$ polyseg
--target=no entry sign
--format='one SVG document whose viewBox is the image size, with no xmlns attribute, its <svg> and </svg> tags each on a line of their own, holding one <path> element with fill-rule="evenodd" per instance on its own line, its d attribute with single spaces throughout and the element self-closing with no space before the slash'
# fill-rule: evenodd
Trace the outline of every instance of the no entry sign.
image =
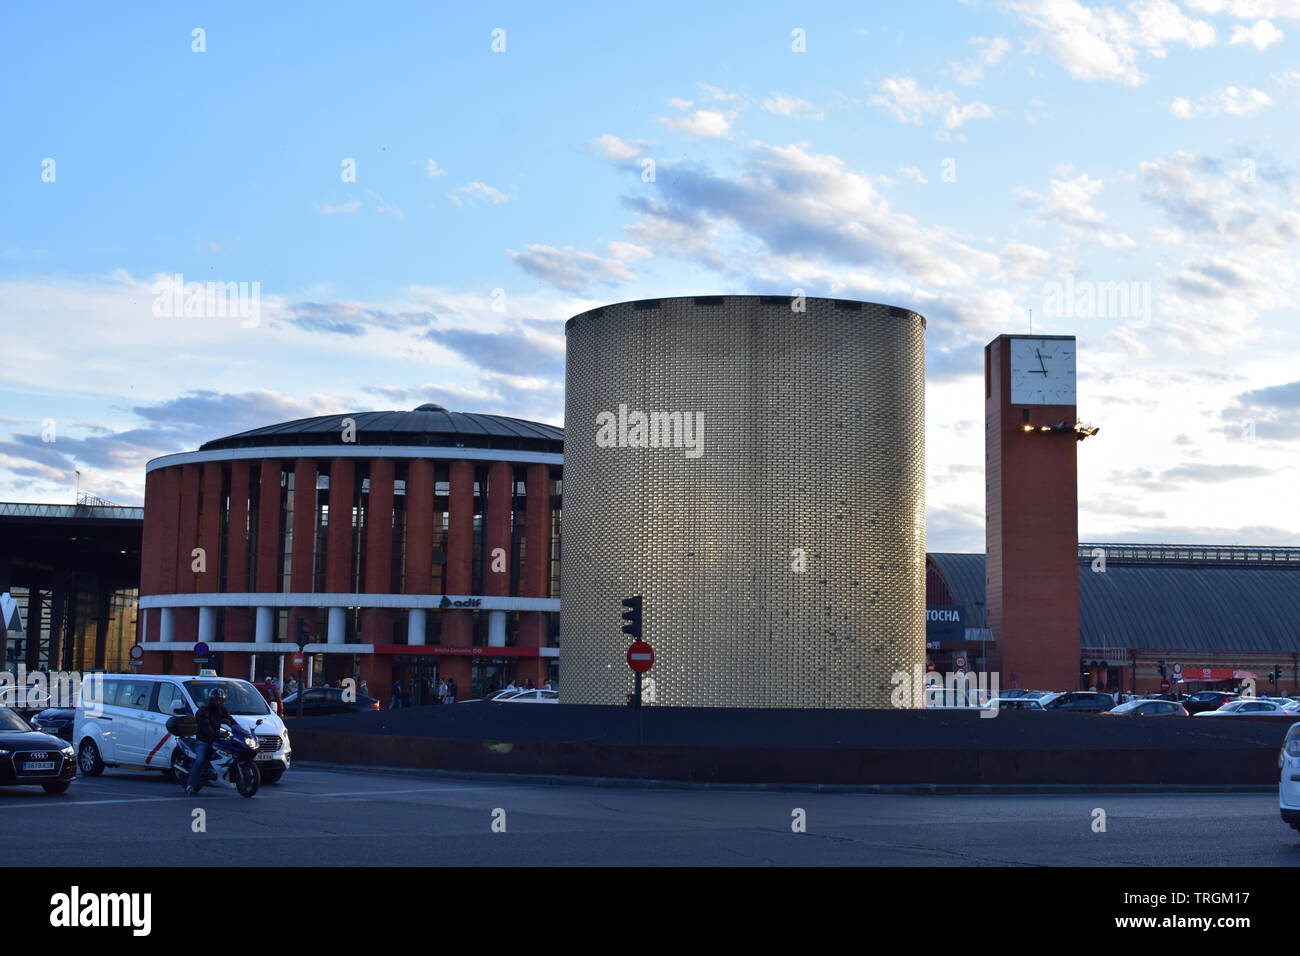
<svg viewBox="0 0 1300 956">
<path fill-rule="evenodd" d="M 305 664 L 304 657 L 300 655 L 297 655 L 292 658 L 292 666 L 297 669 L 301 669 Z"/>
<path fill-rule="evenodd" d="M 652 668 L 654 661 L 654 654 L 652 646 L 643 641 L 637 641 L 631 644 L 627 652 L 627 658 L 628 666 L 636 673 L 644 673 Z"/>
</svg>

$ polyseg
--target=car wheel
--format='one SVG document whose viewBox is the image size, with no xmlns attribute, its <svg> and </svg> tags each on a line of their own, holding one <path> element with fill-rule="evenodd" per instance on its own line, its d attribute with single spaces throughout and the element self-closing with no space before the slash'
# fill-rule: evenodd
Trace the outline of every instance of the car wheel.
<svg viewBox="0 0 1300 956">
<path fill-rule="evenodd" d="M 78 769 L 81 774 L 92 777 L 101 775 L 105 768 L 98 749 L 93 740 L 87 739 L 81 743 L 78 758 Z"/>
<path fill-rule="evenodd" d="M 69 787 L 69 782 L 42 783 L 43 790 L 48 794 L 55 795 L 60 795 L 66 792 Z"/>
</svg>

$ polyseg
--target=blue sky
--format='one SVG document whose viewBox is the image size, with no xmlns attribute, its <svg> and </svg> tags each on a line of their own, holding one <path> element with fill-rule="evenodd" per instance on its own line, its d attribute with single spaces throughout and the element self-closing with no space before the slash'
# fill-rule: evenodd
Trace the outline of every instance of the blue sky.
<svg viewBox="0 0 1300 956">
<path fill-rule="evenodd" d="M 1292 504 L 1300 459 L 1300 346 L 1295 307 L 1300 256 L 1299 0 L 1141 0 L 1107 5 L 1066 0 L 904 4 L 607 5 L 259 4 L 6 5 L 0 16 L 4 133 L 0 156 L 0 321 L 9 353 L 0 387 L 0 499 L 69 501 L 78 467 L 85 487 L 115 501 L 139 502 L 146 459 L 274 420 L 362 408 L 409 408 L 423 401 L 561 422 L 564 318 L 602 302 L 673 294 L 807 291 L 900 303 L 928 315 L 930 548 L 980 550 L 983 501 L 979 347 L 1001 331 L 1038 330 L 1079 335 L 1080 413 L 1103 427 L 1083 449 L 1080 484 L 1083 537 L 1300 544 L 1300 509 Z M 178 273 L 187 280 L 260 283 L 260 321 L 154 315 L 156 282 Z M 1049 288 L 1068 279 L 1076 287 L 1137 283 L 1125 308 L 1051 316 Z"/>
</svg>

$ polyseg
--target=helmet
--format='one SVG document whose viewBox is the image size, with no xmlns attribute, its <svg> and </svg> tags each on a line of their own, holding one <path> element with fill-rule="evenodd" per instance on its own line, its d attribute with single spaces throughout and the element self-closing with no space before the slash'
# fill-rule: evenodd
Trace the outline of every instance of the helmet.
<svg viewBox="0 0 1300 956">
<path fill-rule="evenodd" d="M 209 695 L 209 701 L 220 701 L 224 703 L 227 699 L 227 695 L 225 690 L 217 686 Z"/>
</svg>

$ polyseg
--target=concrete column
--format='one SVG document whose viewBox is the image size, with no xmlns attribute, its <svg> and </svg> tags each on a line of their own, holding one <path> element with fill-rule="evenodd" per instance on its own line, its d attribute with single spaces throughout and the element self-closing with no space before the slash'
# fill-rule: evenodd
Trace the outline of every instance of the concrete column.
<svg viewBox="0 0 1300 956">
<path fill-rule="evenodd" d="M 491 610 L 488 616 L 488 646 L 501 647 L 506 646 L 506 612 L 502 610 Z"/>
<path fill-rule="evenodd" d="M 257 607 L 256 612 L 256 622 L 255 639 L 256 643 L 271 643 L 274 639 L 274 613 L 271 607 Z"/>
<path fill-rule="evenodd" d="M 193 593 L 199 590 L 198 584 L 199 576 L 192 566 L 194 561 L 193 550 L 199 546 L 199 533 L 200 489 L 201 466 L 197 464 L 181 465 L 180 490 L 177 537 L 173 543 L 177 550 L 175 588 L 176 593 Z"/>
<path fill-rule="evenodd" d="M 457 460 L 449 464 L 449 484 L 446 589 L 448 594 L 460 596 L 469 594 L 472 586 L 473 525 L 474 517 L 474 469 L 471 461 Z M 453 646 L 469 646 L 472 642 L 472 624 L 469 611 L 459 610 L 441 611 L 441 642 Z M 456 673 L 459 681 L 459 665 L 449 660 L 441 663 L 439 667 Z"/>
<path fill-rule="evenodd" d="M 221 545 L 221 529 L 224 507 L 222 463 L 218 462 L 205 462 L 200 467 L 200 487 L 198 531 L 199 546 L 204 551 L 205 571 L 198 575 L 197 590 L 202 593 L 214 593 L 218 591 L 222 565 Z"/>
<path fill-rule="evenodd" d="M 329 515 L 327 550 L 326 591 L 332 593 L 355 593 L 351 576 L 353 553 L 353 506 L 355 494 L 355 461 L 348 458 L 334 458 L 330 468 Z"/>
<path fill-rule="evenodd" d="M 291 578 L 290 590 L 296 593 L 309 593 L 314 591 L 314 572 L 316 525 L 316 462 L 312 459 L 296 459 L 294 469 L 293 528 Z"/>
<path fill-rule="evenodd" d="M 434 465 L 430 459 L 414 459 L 409 462 L 406 490 L 406 526 L 404 592 L 411 594 L 431 594 L 434 480 Z"/>
<path fill-rule="evenodd" d="M 346 642 L 346 624 L 345 609 L 341 607 L 331 607 L 328 611 L 328 632 L 327 641 L 331 644 L 342 644 Z"/>
<path fill-rule="evenodd" d="M 177 593 L 177 542 L 179 535 L 179 513 L 181 493 L 181 468 L 173 466 L 161 469 L 159 512 L 159 525 L 157 543 L 160 555 L 158 568 L 157 593 Z"/>
<path fill-rule="evenodd" d="M 235 460 L 230 463 L 230 497 L 226 544 L 225 565 L 226 591 L 239 593 L 250 590 L 248 574 L 250 465 L 247 461 Z M 225 641 L 245 642 L 249 640 L 251 630 L 250 611 L 246 608 L 228 608 L 225 615 L 224 636 Z"/>
<path fill-rule="evenodd" d="M 426 610 L 418 608 L 409 610 L 408 623 L 408 645 L 425 645 Z"/>
<path fill-rule="evenodd" d="M 545 598 L 549 597 L 552 517 L 550 466 L 543 464 L 530 464 L 526 474 L 526 502 L 524 552 L 520 591 L 521 596 Z M 517 643 L 521 647 L 547 647 L 549 632 L 549 622 L 545 612 L 529 611 L 519 613 Z M 539 686 L 544 683 L 545 662 L 539 659 L 520 659 L 517 675 L 525 679 L 531 677 Z"/>
<path fill-rule="evenodd" d="M 175 632 L 174 613 L 172 608 L 161 608 L 161 614 L 160 635 L 159 639 L 163 642 L 172 642 L 175 638 Z"/>
<path fill-rule="evenodd" d="M 370 593 L 390 593 L 392 580 L 392 526 L 394 518 L 394 463 L 392 459 L 375 458 L 370 461 L 370 486 L 366 514 L 366 559 L 365 590 Z M 362 642 L 374 644 L 391 644 L 391 616 L 385 608 L 368 608 L 362 614 Z"/>
<path fill-rule="evenodd" d="M 483 568 L 484 594 L 502 597 L 508 595 L 511 572 L 511 522 L 513 506 L 513 470 L 511 464 L 506 462 L 491 462 L 488 467 L 488 483 L 484 541 Z"/>
<path fill-rule="evenodd" d="M 261 487 L 259 493 L 256 565 L 255 574 L 255 590 L 264 593 L 275 593 L 281 590 L 278 572 L 280 544 L 279 533 L 281 521 L 281 491 L 280 484 L 281 466 L 278 459 L 263 459 L 260 464 Z"/>
<path fill-rule="evenodd" d="M 216 608 L 210 607 L 200 607 L 198 618 L 198 640 L 211 645 L 216 641 Z"/>
</svg>

